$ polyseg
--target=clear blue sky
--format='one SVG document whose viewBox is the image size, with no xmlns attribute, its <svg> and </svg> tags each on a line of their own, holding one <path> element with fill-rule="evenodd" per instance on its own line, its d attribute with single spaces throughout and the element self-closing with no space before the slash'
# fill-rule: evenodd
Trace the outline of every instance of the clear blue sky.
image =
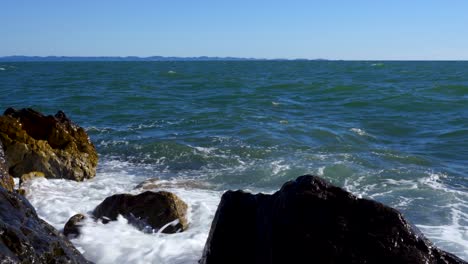
<svg viewBox="0 0 468 264">
<path fill-rule="evenodd" d="M 331 0 L 323 1 L 307 0 L 259 1 L 251 0 L 165 0 L 128 1 L 118 0 L 78 0 L 74 1 L 60 0 L 0 0 L 0 56 L 19 55 L 112 56 L 150 56 L 154 55 L 169 56 L 223 56 L 269 58 L 385 59 L 468 59 L 468 0 Z"/>
</svg>

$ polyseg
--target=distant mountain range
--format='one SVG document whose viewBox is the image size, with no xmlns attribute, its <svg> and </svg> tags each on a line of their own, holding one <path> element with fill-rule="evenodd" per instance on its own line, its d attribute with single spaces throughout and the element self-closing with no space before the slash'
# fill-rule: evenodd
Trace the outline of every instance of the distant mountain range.
<svg viewBox="0 0 468 264">
<path fill-rule="evenodd" d="M 124 57 L 112 56 L 88 56 L 84 57 L 76 56 L 3 56 L 5 57 L 0 57 L 0 61 L 5 62 L 22 62 L 45 61 L 269 61 L 273 60 L 282 61 L 287 61 L 291 60 L 297 61 L 299 60 L 308 61 L 308 59 L 268 59 L 248 58 L 226 57 L 209 57 L 205 56 L 195 57 L 172 57 L 156 56 L 146 57 L 128 56 Z M 316 59 L 319 60 L 324 60 L 322 59 Z"/>
</svg>

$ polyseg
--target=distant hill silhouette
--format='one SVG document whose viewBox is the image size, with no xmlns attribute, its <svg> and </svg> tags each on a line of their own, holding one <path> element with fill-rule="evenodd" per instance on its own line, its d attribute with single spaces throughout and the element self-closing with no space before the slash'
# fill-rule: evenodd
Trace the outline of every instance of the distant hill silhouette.
<svg viewBox="0 0 468 264">
<path fill-rule="evenodd" d="M 302 60 L 306 61 L 309 59 L 270 59 L 248 58 L 226 57 L 209 57 L 205 56 L 195 57 L 174 57 L 154 56 L 146 57 L 128 56 L 124 57 L 112 56 L 96 56 L 98 57 L 90 56 L 83 57 L 77 56 L 3 56 L 5 57 L 0 57 L 0 61 L 5 62 L 23 62 L 46 61 L 55 61 L 59 62 L 64 61 L 255 61 L 278 60 Z M 322 58 L 317 60 L 323 60 Z"/>
</svg>

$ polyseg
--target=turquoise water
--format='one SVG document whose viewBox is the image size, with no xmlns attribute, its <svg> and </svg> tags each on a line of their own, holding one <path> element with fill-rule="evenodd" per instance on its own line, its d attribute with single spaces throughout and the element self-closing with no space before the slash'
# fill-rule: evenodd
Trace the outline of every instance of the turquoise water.
<svg viewBox="0 0 468 264">
<path fill-rule="evenodd" d="M 100 173 L 116 161 L 125 164 L 134 176 L 144 179 L 154 177 L 165 179 L 190 179 L 210 184 L 215 191 L 236 188 L 270 192 L 278 188 L 286 181 L 306 173 L 317 174 L 363 197 L 373 198 L 397 208 L 439 246 L 468 260 L 468 62 L 353 62 L 303 61 L 244 61 L 240 62 L 64 62 L 0 63 L 0 109 L 30 107 L 49 114 L 61 109 L 77 123 L 86 128 L 100 155 Z"/>
</svg>

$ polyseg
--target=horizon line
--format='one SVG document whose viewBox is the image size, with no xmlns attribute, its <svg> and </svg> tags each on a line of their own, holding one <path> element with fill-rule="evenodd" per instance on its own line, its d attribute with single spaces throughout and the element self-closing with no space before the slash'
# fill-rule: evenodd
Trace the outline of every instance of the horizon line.
<svg viewBox="0 0 468 264">
<path fill-rule="evenodd" d="M 449 61 L 458 62 L 468 61 L 468 59 L 337 59 L 315 58 L 312 59 L 308 58 L 264 58 L 246 57 L 224 56 L 165 56 L 158 55 L 146 56 L 135 56 L 131 55 L 123 56 L 78 56 L 56 55 L 39 56 L 37 55 L 8 55 L 4 56 L 0 56 L 0 60 L 7 63 L 8 61 L 15 62 L 23 60 L 41 61 L 54 60 L 61 60 L 65 61 L 70 60 L 79 60 L 86 61 L 88 58 L 96 61 L 117 60 L 134 61 L 140 60 L 171 61 L 198 60 L 211 61 L 209 60 L 224 61 L 234 60 L 251 61 L 372 61 L 370 62 L 379 61 Z"/>
</svg>

